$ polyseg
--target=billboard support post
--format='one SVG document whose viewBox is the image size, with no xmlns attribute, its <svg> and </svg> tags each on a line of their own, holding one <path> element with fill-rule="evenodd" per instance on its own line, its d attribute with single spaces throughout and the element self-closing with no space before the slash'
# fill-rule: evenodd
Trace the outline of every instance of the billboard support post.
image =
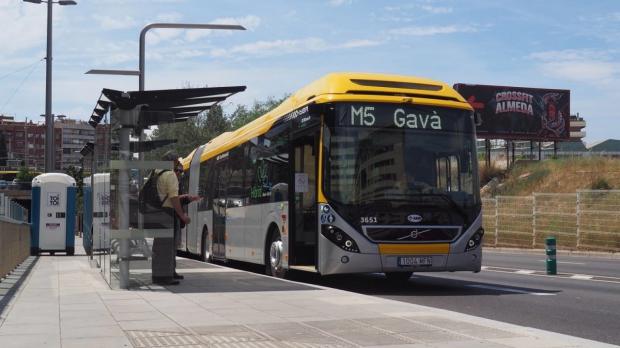
<svg viewBox="0 0 620 348">
<path fill-rule="evenodd" d="M 540 161 L 542 160 L 541 155 L 542 150 L 541 147 L 541 143 L 539 140 L 538 145 L 538 160 Z"/>
</svg>

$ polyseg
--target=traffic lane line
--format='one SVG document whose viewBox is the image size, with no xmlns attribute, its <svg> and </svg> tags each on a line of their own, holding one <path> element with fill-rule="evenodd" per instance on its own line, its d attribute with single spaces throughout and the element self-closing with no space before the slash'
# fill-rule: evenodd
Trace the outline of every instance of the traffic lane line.
<svg viewBox="0 0 620 348">
<path fill-rule="evenodd" d="M 556 261 L 556 263 L 561 264 L 581 265 L 587 265 L 587 263 L 581 262 L 563 261 Z M 546 260 L 536 260 L 539 262 L 546 262 Z"/>
<path fill-rule="evenodd" d="M 546 292 L 530 291 L 509 287 L 496 286 L 492 285 L 480 284 L 470 284 L 465 286 L 469 287 L 474 288 L 491 290 L 505 292 L 521 294 L 525 294 L 539 296 L 554 296 L 557 294 L 553 292 Z"/>
<path fill-rule="evenodd" d="M 559 273 L 556 275 L 549 275 L 544 271 L 516 269 L 502 267 L 486 266 L 482 266 L 480 270 L 485 271 L 504 273 L 508 273 L 526 275 L 543 277 L 558 278 L 581 280 L 612 283 L 620 284 L 620 278 L 616 277 L 601 276 L 593 275 L 582 274 L 566 273 Z"/>
</svg>

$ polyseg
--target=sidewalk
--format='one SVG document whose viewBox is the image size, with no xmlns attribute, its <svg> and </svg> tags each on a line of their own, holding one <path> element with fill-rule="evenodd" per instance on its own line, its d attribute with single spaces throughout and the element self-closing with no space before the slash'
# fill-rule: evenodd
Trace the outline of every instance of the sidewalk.
<svg viewBox="0 0 620 348">
<path fill-rule="evenodd" d="M 186 276 L 182 284 L 165 288 L 154 286 L 149 290 L 130 291 L 110 290 L 97 269 L 91 269 L 86 256 L 41 256 L 10 303 L 0 314 L 0 347 L 234 347 L 370 347 L 374 346 L 411 347 L 521 347 L 534 348 L 557 347 L 613 347 L 602 343 L 442 310 L 332 289 L 286 281 L 196 261 L 179 259 L 179 272 Z"/>
</svg>

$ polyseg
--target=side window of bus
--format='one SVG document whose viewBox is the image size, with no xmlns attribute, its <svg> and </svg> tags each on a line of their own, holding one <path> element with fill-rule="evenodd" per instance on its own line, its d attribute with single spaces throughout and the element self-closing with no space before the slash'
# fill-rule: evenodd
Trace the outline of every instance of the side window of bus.
<svg viewBox="0 0 620 348">
<path fill-rule="evenodd" d="M 249 192 L 249 198 L 250 204 L 259 204 L 263 203 L 284 201 L 288 200 L 288 178 L 289 172 L 288 149 L 288 134 L 286 126 L 281 126 L 273 129 L 263 136 L 258 137 L 247 143 L 246 156 L 247 162 L 245 188 L 245 192 Z"/>
<path fill-rule="evenodd" d="M 272 185 L 269 202 L 275 202 L 284 201 L 288 200 L 289 189 L 288 185 L 290 169 L 289 154 L 289 134 L 287 125 L 282 125 L 273 129 L 264 136 L 264 141 L 270 155 L 268 162 L 268 173 L 269 179 Z"/>
<path fill-rule="evenodd" d="M 227 201 L 226 206 L 229 208 L 239 207 L 244 206 L 244 194 L 243 190 L 244 182 L 244 154 L 243 147 L 238 147 L 230 151 L 229 160 L 229 174 L 230 172 L 229 182 L 227 186 Z"/>
<path fill-rule="evenodd" d="M 210 198 L 208 188 L 208 177 L 212 169 L 212 161 L 205 161 L 200 164 L 200 168 L 198 192 L 199 197 L 200 196 L 204 198 L 200 201 L 199 201 L 197 209 L 200 211 L 204 211 L 210 209 Z"/>
</svg>

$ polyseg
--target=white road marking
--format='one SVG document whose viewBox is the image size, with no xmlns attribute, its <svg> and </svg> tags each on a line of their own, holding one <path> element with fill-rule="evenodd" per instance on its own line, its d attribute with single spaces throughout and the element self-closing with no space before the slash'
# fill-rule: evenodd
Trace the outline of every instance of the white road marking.
<svg viewBox="0 0 620 348">
<path fill-rule="evenodd" d="M 544 271 L 539 271 L 525 272 L 531 270 L 524 270 L 514 269 L 502 267 L 486 266 L 482 266 L 481 270 L 492 272 L 512 274 L 521 274 L 525 275 L 543 277 L 547 277 L 559 279 L 568 279 L 585 280 L 597 282 L 602 282 L 620 284 L 620 277 L 611 277 L 607 276 L 593 275 L 573 274 L 563 273 L 556 275 L 549 275 L 544 273 Z"/>
<path fill-rule="evenodd" d="M 589 280 L 593 278 L 595 278 L 594 277 L 590 275 L 575 274 L 570 277 L 570 278 L 577 279 Z"/>
<path fill-rule="evenodd" d="M 556 261 L 556 263 L 561 264 L 565 264 L 582 265 L 586 265 L 586 263 L 579 262 L 563 261 Z M 546 262 L 546 260 L 537 260 L 540 262 Z"/>
<path fill-rule="evenodd" d="M 539 296 L 553 296 L 557 294 L 553 293 L 550 293 L 532 292 L 513 288 L 488 285 L 478 284 L 474 284 L 472 285 L 466 285 L 469 287 L 484 289 L 500 291 L 516 293 L 521 294 L 527 294 Z"/>
<path fill-rule="evenodd" d="M 519 270 L 514 273 L 523 274 L 532 274 L 536 272 L 535 270 Z"/>
</svg>

